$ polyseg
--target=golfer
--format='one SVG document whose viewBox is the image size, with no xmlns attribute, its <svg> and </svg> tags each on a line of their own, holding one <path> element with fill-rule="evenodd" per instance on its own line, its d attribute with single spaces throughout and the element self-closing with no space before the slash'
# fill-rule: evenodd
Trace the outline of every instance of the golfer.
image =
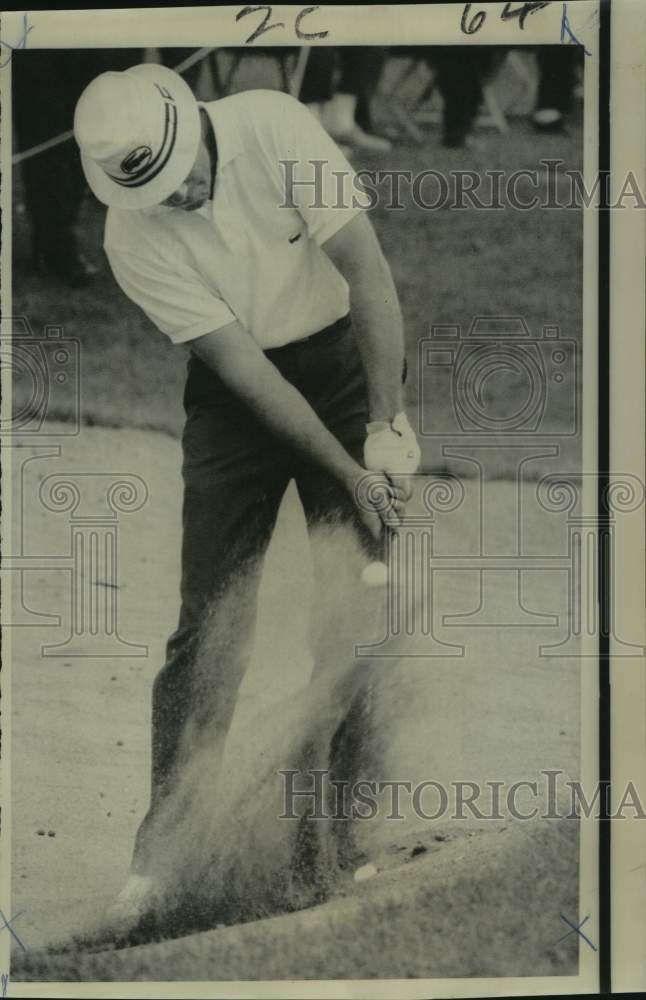
<svg viewBox="0 0 646 1000">
<path fill-rule="evenodd" d="M 402 405 L 403 338 L 401 313 L 391 274 L 365 210 L 353 202 L 352 168 L 316 119 L 298 100 L 279 92 L 255 90 L 207 103 L 198 103 L 183 78 L 165 67 L 148 64 L 100 75 L 88 85 L 75 108 L 74 131 L 88 185 L 107 207 L 104 248 L 117 283 L 171 341 L 191 348 L 184 398 L 186 421 L 182 439 L 184 480 L 181 606 L 178 626 L 168 642 L 166 661 L 154 682 L 152 724 L 152 785 L 150 809 L 138 832 L 131 875 L 118 903 L 135 917 L 152 892 L 146 873 L 146 840 L 157 810 L 178 776 L 181 738 L 190 717 L 192 665 L 205 609 L 245 565 L 256 565 L 268 545 L 286 486 L 294 478 L 309 526 L 332 517 L 355 522 L 361 536 L 376 543 L 383 526 L 379 512 L 362 509 L 356 489 L 370 469 L 391 496 L 391 516 L 401 512 L 410 492 L 405 478 L 387 476 L 416 469 L 420 452 Z M 215 726 L 223 747 L 246 664 L 238 649 L 218 675 L 226 679 L 217 699 Z M 238 631 L 243 644 L 254 628 L 253 601 Z"/>
</svg>

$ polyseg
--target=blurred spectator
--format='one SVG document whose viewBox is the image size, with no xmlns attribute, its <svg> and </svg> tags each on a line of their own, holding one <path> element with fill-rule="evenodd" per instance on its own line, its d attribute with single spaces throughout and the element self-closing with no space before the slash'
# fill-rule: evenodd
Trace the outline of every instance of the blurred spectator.
<svg viewBox="0 0 646 1000">
<path fill-rule="evenodd" d="M 442 128 L 442 143 L 449 147 L 460 147 L 471 143 L 470 133 L 484 100 L 484 86 L 494 73 L 503 57 L 503 51 L 494 46 L 393 46 L 390 51 L 393 55 L 413 61 L 404 77 L 409 77 L 419 65 L 425 65 L 431 77 L 422 93 L 415 102 L 414 109 L 418 108 L 427 101 L 435 90 L 439 91 L 443 105 Z"/>
<path fill-rule="evenodd" d="M 536 108 L 532 116 L 534 125 L 537 130 L 545 132 L 562 131 L 567 115 L 571 110 L 575 84 L 577 67 L 582 55 L 580 46 L 547 45 L 535 48 L 539 74 L 539 84 Z"/>
<path fill-rule="evenodd" d="M 245 57 L 259 58 L 272 61 L 274 65 L 271 71 L 266 70 L 260 74 L 262 80 L 253 86 L 274 89 L 275 70 L 279 71 L 279 88 L 288 93 L 290 89 L 289 61 L 297 58 L 299 50 L 298 46 L 259 46 L 255 45 L 251 48 L 241 47 L 221 47 L 208 53 L 204 59 L 200 59 L 181 72 L 195 95 L 201 100 L 212 100 L 229 95 L 237 90 L 238 74 Z M 160 60 L 165 66 L 174 69 L 201 51 L 195 48 L 170 48 L 166 47 L 157 49 Z M 221 66 L 222 60 L 217 57 L 226 54 L 225 70 Z M 205 64 L 207 68 L 205 77 L 200 78 Z"/>
<path fill-rule="evenodd" d="M 311 48 L 299 99 L 309 106 L 317 115 L 328 132 L 339 144 L 376 152 L 387 152 L 392 148 L 389 140 L 374 133 L 371 119 L 370 102 L 376 90 L 387 54 L 387 49 L 373 46 L 347 47 L 328 47 L 316 46 Z"/>
<path fill-rule="evenodd" d="M 484 97 L 483 85 L 492 74 L 501 57 L 494 46 L 429 46 L 418 50 L 435 76 L 435 82 L 441 94 L 444 106 L 443 117 L 443 144 L 448 147 L 460 147 L 466 144 Z"/>
<path fill-rule="evenodd" d="M 19 151 L 24 151 L 72 128 L 75 104 L 86 86 L 100 71 L 119 70 L 141 61 L 139 49 L 93 50 L 75 49 L 16 51 L 12 61 L 13 122 Z M 25 204 L 31 225 L 33 262 L 37 266 L 73 288 L 91 281 L 98 269 L 85 259 L 79 248 L 76 230 L 85 183 L 77 147 L 73 141 L 65 141 L 50 149 L 25 160 L 19 166 L 23 182 Z"/>
</svg>

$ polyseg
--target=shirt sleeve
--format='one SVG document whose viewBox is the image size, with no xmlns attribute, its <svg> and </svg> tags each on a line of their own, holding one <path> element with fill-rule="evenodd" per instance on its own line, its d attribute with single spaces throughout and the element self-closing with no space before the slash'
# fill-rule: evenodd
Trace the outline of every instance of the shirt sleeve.
<svg viewBox="0 0 646 1000">
<path fill-rule="evenodd" d="M 172 267 L 161 261 L 150 261 L 138 255 L 106 246 L 105 250 L 115 279 L 126 295 L 141 308 L 155 326 L 177 344 L 184 343 L 227 325 L 237 319 L 226 303 L 211 291 L 203 282 L 198 274 L 182 264 Z"/>
<path fill-rule="evenodd" d="M 296 99 L 281 95 L 288 103 L 283 114 L 275 116 L 275 137 L 285 204 L 298 210 L 307 226 L 308 235 L 320 246 L 366 207 L 367 197 L 352 166 L 312 112 Z"/>
</svg>

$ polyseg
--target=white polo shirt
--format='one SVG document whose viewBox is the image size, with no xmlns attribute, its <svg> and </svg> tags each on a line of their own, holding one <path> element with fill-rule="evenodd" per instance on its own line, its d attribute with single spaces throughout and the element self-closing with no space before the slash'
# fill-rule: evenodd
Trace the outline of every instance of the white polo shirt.
<svg viewBox="0 0 646 1000">
<path fill-rule="evenodd" d="M 194 212 L 161 207 L 145 210 L 108 209 L 103 245 L 118 285 L 174 343 L 186 342 L 238 320 L 264 349 L 280 346 L 319 331 L 349 311 L 349 286 L 320 246 L 361 210 L 350 164 L 313 115 L 297 100 L 280 92 L 255 89 L 203 105 L 214 127 L 218 156 L 213 200 Z M 297 161 L 296 165 L 281 165 L 281 161 Z M 310 183 L 290 185 L 289 179 Z"/>
</svg>

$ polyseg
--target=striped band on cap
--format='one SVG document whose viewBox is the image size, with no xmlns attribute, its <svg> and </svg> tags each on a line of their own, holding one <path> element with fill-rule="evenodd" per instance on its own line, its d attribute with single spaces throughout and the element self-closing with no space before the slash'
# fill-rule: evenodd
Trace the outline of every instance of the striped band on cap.
<svg viewBox="0 0 646 1000">
<path fill-rule="evenodd" d="M 134 188 L 145 185 L 155 178 L 164 168 L 168 162 L 174 150 L 177 134 L 177 118 L 178 114 L 175 100 L 169 91 L 155 83 L 154 85 L 164 99 L 165 107 L 164 132 L 160 148 L 154 157 L 149 146 L 140 146 L 130 151 L 122 161 L 121 166 L 123 172 L 120 176 L 106 171 L 112 180 L 123 187 Z M 129 160 L 134 169 L 128 170 Z"/>
</svg>

